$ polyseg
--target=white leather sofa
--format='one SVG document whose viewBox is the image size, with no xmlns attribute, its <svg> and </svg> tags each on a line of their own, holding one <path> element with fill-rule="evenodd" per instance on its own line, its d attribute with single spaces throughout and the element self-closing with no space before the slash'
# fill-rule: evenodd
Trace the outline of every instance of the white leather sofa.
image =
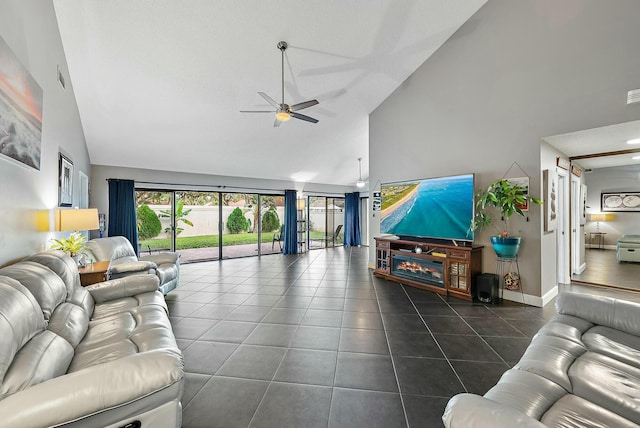
<svg viewBox="0 0 640 428">
<path fill-rule="evenodd" d="M 550 427 L 596 427 L 637 428 L 640 424 L 640 304 L 611 298 L 575 293 L 561 293 L 556 300 L 557 315 L 538 332 L 519 362 L 502 376 L 498 383 L 484 395 L 460 394 L 450 400 L 443 416 L 446 427 L 457 428 L 492 427 L 496 428 L 527 427 L 535 428 Z"/>
<path fill-rule="evenodd" d="M 50 251 L 31 256 L 16 264 L 0 269 L 0 426 L 25 427 L 179 427 L 181 423 L 181 399 L 184 381 L 183 359 L 172 332 L 163 295 L 158 290 L 157 275 L 137 275 L 82 287 L 75 262 L 61 251 Z"/>
<path fill-rule="evenodd" d="M 110 270 L 111 278 L 118 278 L 131 275 L 152 273 L 158 276 L 160 284 L 160 291 L 165 295 L 179 285 L 179 254 L 174 252 L 165 252 L 157 254 L 137 257 L 132 245 L 127 238 L 120 236 L 93 239 L 87 242 L 87 255 L 98 261 L 111 261 Z"/>
</svg>

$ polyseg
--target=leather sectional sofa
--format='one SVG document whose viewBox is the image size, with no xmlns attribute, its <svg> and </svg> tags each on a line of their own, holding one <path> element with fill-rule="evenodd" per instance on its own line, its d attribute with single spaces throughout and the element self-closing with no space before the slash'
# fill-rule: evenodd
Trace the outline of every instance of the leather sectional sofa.
<svg viewBox="0 0 640 428">
<path fill-rule="evenodd" d="M 160 286 L 160 291 L 165 295 L 179 285 L 179 254 L 174 252 L 164 252 L 157 254 L 149 255 L 138 258 L 131 244 L 127 238 L 120 236 L 93 239 L 87 242 L 87 255 L 98 261 L 111 261 L 110 270 L 111 278 L 118 278 L 131 275 L 152 273 L 158 275 Z"/>
<path fill-rule="evenodd" d="M 443 416 L 446 427 L 455 428 L 492 427 L 496 428 L 517 427 L 607 427 L 626 428 L 640 426 L 640 304 L 611 298 L 575 293 L 561 293 L 556 300 L 557 315 L 541 328 L 520 360 L 512 369 L 505 372 L 497 384 L 484 395 L 460 394 L 450 400 Z"/>
<path fill-rule="evenodd" d="M 54 426 L 77 427 L 179 427 L 181 423 L 181 399 L 184 381 L 183 359 L 172 331 L 163 295 L 158 289 L 157 275 L 137 275 L 82 287 L 75 262 L 61 251 L 49 251 L 31 256 L 16 264 L 0 269 L 0 425 L 25 428 Z"/>
</svg>

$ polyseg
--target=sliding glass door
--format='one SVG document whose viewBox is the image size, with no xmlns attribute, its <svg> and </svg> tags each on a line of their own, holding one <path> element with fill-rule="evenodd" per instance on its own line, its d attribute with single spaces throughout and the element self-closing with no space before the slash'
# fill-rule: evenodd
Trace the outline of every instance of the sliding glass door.
<svg viewBox="0 0 640 428">
<path fill-rule="evenodd" d="M 345 198 L 331 197 L 309 196 L 310 242 L 309 249 L 328 248 L 342 245 L 344 232 L 344 216 Z"/>
<path fill-rule="evenodd" d="M 197 261 L 214 260 L 219 259 L 219 192 L 182 192 L 176 191 L 174 216 L 176 248 L 181 255 L 181 262 L 185 263 Z"/>
<path fill-rule="evenodd" d="M 162 251 L 178 251 L 181 255 L 181 263 L 277 253 L 281 252 L 283 243 L 282 224 L 284 217 L 284 195 L 264 195 L 248 193 L 232 193 L 185 191 L 164 191 L 136 189 L 136 197 L 138 212 L 138 228 L 141 254 L 150 254 Z"/>
<path fill-rule="evenodd" d="M 165 191 L 147 190 L 139 189 L 136 193 L 137 219 L 139 250 L 140 255 L 156 253 L 162 251 L 173 251 L 175 247 L 174 245 L 173 224 L 173 192 L 169 191 Z"/>
</svg>

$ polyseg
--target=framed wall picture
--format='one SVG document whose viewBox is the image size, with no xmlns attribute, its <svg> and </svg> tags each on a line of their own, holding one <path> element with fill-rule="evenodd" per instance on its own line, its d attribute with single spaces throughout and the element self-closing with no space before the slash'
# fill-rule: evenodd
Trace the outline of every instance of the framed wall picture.
<svg viewBox="0 0 640 428">
<path fill-rule="evenodd" d="M 524 192 L 527 196 L 529 193 L 530 180 L 529 177 L 519 177 L 517 178 L 507 178 L 506 180 L 511 183 L 514 184 L 521 186 L 525 188 Z M 523 210 L 521 211 L 525 212 L 529 210 L 529 205 L 528 201 L 525 201 L 525 203 L 518 206 Z"/>
<path fill-rule="evenodd" d="M 35 80 L 21 63 L 5 41 L 0 36 L 0 157 L 5 156 L 40 171 L 42 120 L 43 91 Z"/>
<path fill-rule="evenodd" d="M 59 152 L 59 201 L 58 205 L 62 207 L 68 207 L 72 206 L 73 198 L 73 164 L 71 160 Z"/>
<path fill-rule="evenodd" d="M 620 192 L 616 193 L 601 193 L 601 211 L 606 212 L 640 212 L 640 192 Z"/>
<path fill-rule="evenodd" d="M 543 181 L 544 201 L 543 208 L 545 213 L 544 218 L 544 231 L 549 232 L 554 231 L 557 227 L 557 203 L 558 179 L 556 171 L 545 169 L 543 172 Z"/>
</svg>

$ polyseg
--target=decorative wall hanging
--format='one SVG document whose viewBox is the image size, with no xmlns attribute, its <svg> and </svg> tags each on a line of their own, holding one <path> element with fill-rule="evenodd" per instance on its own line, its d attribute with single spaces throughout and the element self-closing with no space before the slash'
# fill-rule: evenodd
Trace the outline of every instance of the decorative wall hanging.
<svg viewBox="0 0 640 428">
<path fill-rule="evenodd" d="M 59 154 L 59 201 L 58 205 L 64 207 L 72 206 L 73 198 L 73 165 L 72 161 L 60 153 Z"/>
<path fill-rule="evenodd" d="M 585 184 L 581 184 L 580 187 L 580 204 L 579 209 L 580 225 L 584 225 L 586 224 L 587 216 L 586 210 L 587 196 L 587 187 Z"/>
<path fill-rule="evenodd" d="M 554 231 L 557 227 L 557 192 L 558 180 L 556 171 L 545 169 L 543 172 L 544 210 L 545 214 L 544 219 L 544 231 L 549 232 Z"/>
<path fill-rule="evenodd" d="M 43 91 L 2 38 L 0 36 L 0 154 L 15 160 L 38 170 L 40 169 L 41 153 L 42 111 Z"/>
<path fill-rule="evenodd" d="M 621 192 L 619 193 L 601 193 L 601 211 L 618 212 L 636 212 L 640 211 L 640 192 Z"/>
</svg>

